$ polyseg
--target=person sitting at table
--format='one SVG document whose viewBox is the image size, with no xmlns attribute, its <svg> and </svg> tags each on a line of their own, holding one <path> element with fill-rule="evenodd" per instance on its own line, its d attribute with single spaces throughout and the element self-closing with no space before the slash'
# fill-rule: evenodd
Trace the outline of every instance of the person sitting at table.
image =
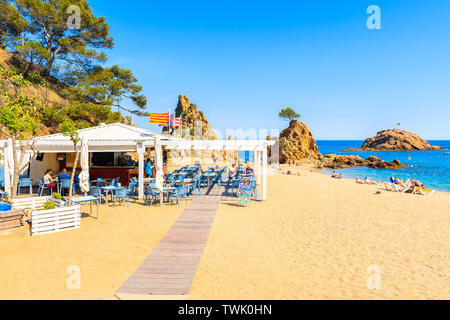
<svg viewBox="0 0 450 320">
<path fill-rule="evenodd" d="M 254 173 L 253 167 L 252 169 L 250 163 L 251 162 L 247 162 L 247 168 L 245 170 L 245 174 L 248 175 L 253 175 Z"/>
<path fill-rule="evenodd" d="M 231 180 L 235 178 L 237 174 L 237 169 L 236 164 L 233 163 L 231 168 L 229 170 L 229 180 Z"/>
<path fill-rule="evenodd" d="M 69 174 L 68 173 L 66 168 L 65 167 L 59 175 L 58 178 L 61 183 L 61 180 L 71 179 L 71 175 Z"/>
<path fill-rule="evenodd" d="M 53 172 L 52 169 L 48 169 L 44 177 L 44 186 L 49 188 L 56 189 L 57 186 L 55 182 L 59 181 L 58 180 L 58 178 L 54 178 L 52 175 Z"/>
</svg>

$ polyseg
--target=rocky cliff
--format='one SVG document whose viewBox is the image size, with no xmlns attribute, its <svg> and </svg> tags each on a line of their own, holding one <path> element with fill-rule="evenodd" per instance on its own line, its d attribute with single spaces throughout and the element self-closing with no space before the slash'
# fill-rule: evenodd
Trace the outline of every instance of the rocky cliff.
<svg viewBox="0 0 450 320">
<path fill-rule="evenodd" d="M 426 141 L 417 135 L 412 133 L 405 130 L 393 129 L 378 132 L 376 136 L 366 140 L 361 148 L 357 149 L 348 149 L 344 151 L 425 151 L 442 150 L 444 149 L 438 146 L 432 146 Z"/>
<path fill-rule="evenodd" d="M 184 136 L 188 135 L 189 136 L 194 137 L 199 140 L 218 140 L 208 121 L 205 115 L 199 109 L 195 104 L 191 104 L 187 96 L 180 95 L 178 99 L 178 103 L 175 112 L 176 117 L 181 117 L 183 134 Z M 171 129 L 164 127 L 163 129 L 163 133 L 178 133 L 177 130 Z"/>
<path fill-rule="evenodd" d="M 339 169 L 347 167 L 356 167 L 363 166 L 372 168 L 383 169 L 400 169 L 408 166 L 403 164 L 399 160 L 395 160 L 391 162 L 387 162 L 377 157 L 372 156 L 366 159 L 353 155 L 331 155 L 325 155 L 322 162 L 322 166 L 328 168 L 335 169 Z"/>
<path fill-rule="evenodd" d="M 303 123 L 293 119 L 290 123 L 289 127 L 282 131 L 280 135 L 279 146 L 280 144 L 280 163 L 286 163 L 292 161 L 298 161 L 310 158 L 314 160 L 318 160 L 322 159 L 322 155 L 319 151 L 314 138 L 308 127 Z"/>
</svg>

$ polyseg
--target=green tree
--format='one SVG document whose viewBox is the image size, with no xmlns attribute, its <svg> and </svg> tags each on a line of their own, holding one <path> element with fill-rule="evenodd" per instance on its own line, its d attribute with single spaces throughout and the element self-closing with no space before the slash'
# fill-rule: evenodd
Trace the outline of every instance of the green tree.
<svg viewBox="0 0 450 320">
<path fill-rule="evenodd" d="M 301 117 L 301 115 L 296 113 L 292 108 L 287 108 L 280 111 L 279 116 L 281 119 L 290 121 L 295 120 Z"/>
<path fill-rule="evenodd" d="M 33 62 L 42 67 L 44 75 L 49 75 L 57 70 L 55 63 L 70 69 L 85 69 L 97 62 L 106 61 L 106 54 L 100 50 L 114 47 L 113 40 L 109 35 L 109 26 L 105 21 L 105 17 L 95 17 L 87 0 L 12 0 L 10 1 L 28 24 L 24 41 L 19 42 L 15 41 L 8 43 L 10 48 L 14 49 L 29 61 L 33 56 Z M 79 9 L 79 26 L 70 23 L 73 15 L 78 13 L 72 11 L 73 6 Z"/>
<path fill-rule="evenodd" d="M 77 145 L 80 141 L 79 135 L 77 130 L 79 129 L 76 123 L 67 117 L 61 125 L 60 132 L 69 137 L 70 137 L 74 147 L 74 153 L 76 154 L 75 159 L 73 166 L 71 177 L 69 193 L 68 204 L 70 207 L 72 204 L 72 194 L 74 179 L 80 155 L 80 151 L 78 150 Z"/>
<path fill-rule="evenodd" d="M 147 99 L 142 93 L 143 87 L 137 84 L 137 79 L 130 70 L 122 69 L 117 65 L 107 68 L 103 68 L 98 65 L 84 75 L 75 80 L 75 86 L 69 87 L 65 92 L 71 99 L 79 101 L 88 101 L 94 104 L 101 105 L 108 107 L 113 107 L 141 116 L 148 116 L 149 114 L 145 111 L 147 104 Z M 132 110 L 124 106 L 125 105 L 134 105 L 138 109 Z"/>
<path fill-rule="evenodd" d="M 28 25 L 27 21 L 22 18 L 18 10 L 12 5 L 10 0 L 0 0 L 0 43 L 2 44 L 7 43 L 11 41 L 16 38 L 20 37 L 21 33 L 28 29 Z"/>
<path fill-rule="evenodd" d="M 4 94 L 6 102 L 0 109 L 0 125 L 2 132 L 7 138 L 11 139 L 12 145 L 14 168 L 11 195 L 13 199 L 17 196 L 17 190 L 19 178 L 19 174 L 29 166 L 31 162 L 35 157 L 37 153 L 34 147 L 34 138 L 38 135 L 39 121 L 39 114 L 41 111 L 41 107 L 34 99 L 23 96 L 17 95 Z M 28 162 L 24 163 L 26 152 L 31 149 L 33 153 Z"/>
</svg>

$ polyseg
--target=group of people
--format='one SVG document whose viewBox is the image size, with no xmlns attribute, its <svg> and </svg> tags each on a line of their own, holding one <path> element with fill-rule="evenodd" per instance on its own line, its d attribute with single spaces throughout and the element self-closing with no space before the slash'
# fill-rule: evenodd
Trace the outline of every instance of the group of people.
<svg viewBox="0 0 450 320">
<path fill-rule="evenodd" d="M 62 180 L 71 179 L 71 175 L 67 173 L 67 169 L 64 168 L 59 175 L 55 175 L 52 169 L 48 169 L 45 174 L 43 179 L 44 185 L 44 186 L 49 188 L 56 189 L 57 187 L 57 182 L 61 182 Z"/>
<path fill-rule="evenodd" d="M 338 175 L 334 170 L 331 177 L 335 179 L 344 179 L 344 177 L 343 173 L 341 173 Z"/>
<path fill-rule="evenodd" d="M 357 177 L 356 177 L 356 183 L 360 184 L 364 184 L 375 185 L 378 183 L 374 181 L 371 179 L 373 178 L 367 177 L 363 180 L 361 178 Z"/>
<path fill-rule="evenodd" d="M 233 163 L 229 170 L 229 175 L 228 173 L 229 180 L 233 180 L 237 175 L 238 171 L 237 165 Z M 251 164 L 248 162 L 247 161 L 247 165 L 244 171 L 244 175 L 248 176 L 254 174 L 254 171 L 252 167 L 251 169 Z"/>
</svg>

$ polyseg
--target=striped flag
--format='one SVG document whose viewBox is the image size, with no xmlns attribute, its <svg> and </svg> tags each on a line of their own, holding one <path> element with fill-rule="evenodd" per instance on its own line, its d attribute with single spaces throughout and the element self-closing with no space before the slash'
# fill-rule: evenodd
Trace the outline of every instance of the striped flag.
<svg viewBox="0 0 450 320">
<path fill-rule="evenodd" d="M 175 115 L 170 115 L 169 118 L 168 123 L 170 127 L 180 127 L 181 123 L 181 117 L 175 117 Z"/>
<path fill-rule="evenodd" d="M 168 125 L 169 121 L 169 112 L 165 113 L 151 113 L 150 116 L 150 124 L 164 125 Z"/>
</svg>

